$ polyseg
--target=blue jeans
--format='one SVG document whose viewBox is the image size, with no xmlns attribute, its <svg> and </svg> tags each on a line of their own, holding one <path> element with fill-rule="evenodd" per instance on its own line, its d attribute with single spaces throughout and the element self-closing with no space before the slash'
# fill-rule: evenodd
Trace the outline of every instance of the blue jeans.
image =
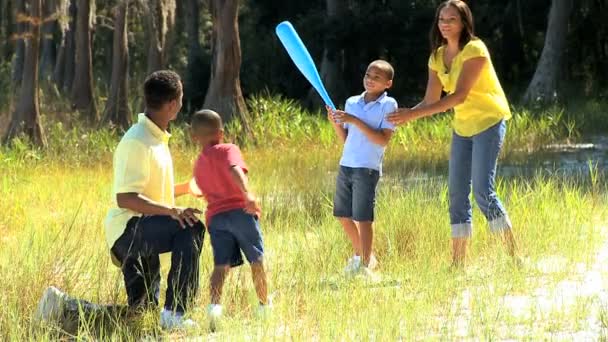
<svg viewBox="0 0 608 342">
<path fill-rule="evenodd" d="M 152 216 L 134 217 L 130 219 L 124 232 L 112 248 L 112 252 L 122 264 L 122 270 L 126 287 L 129 306 L 136 307 L 157 306 L 159 302 L 160 286 L 160 263 L 159 254 L 171 252 L 171 267 L 169 271 L 165 302 L 165 309 L 184 313 L 187 308 L 191 307 L 199 286 L 199 260 L 202 248 L 204 233 L 204 225 L 200 222 L 195 223 L 192 227 L 182 228 L 176 220 L 169 216 L 153 215 Z"/>
<path fill-rule="evenodd" d="M 469 198 L 472 184 L 475 199 L 480 209 L 487 219 L 492 232 L 500 232 L 511 228 L 511 223 L 503 206 L 495 191 L 495 179 L 497 160 L 506 132 L 506 124 L 504 120 L 478 134 L 471 137 L 463 137 L 453 132 L 449 165 L 449 209 L 452 232 L 452 238 L 463 238 L 470 237 L 472 233 L 472 210 L 471 203 Z"/>
</svg>

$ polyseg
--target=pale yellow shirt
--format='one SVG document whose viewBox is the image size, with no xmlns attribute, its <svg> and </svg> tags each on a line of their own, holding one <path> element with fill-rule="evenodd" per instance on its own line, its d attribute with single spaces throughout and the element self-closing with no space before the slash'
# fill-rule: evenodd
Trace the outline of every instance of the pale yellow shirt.
<svg viewBox="0 0 608 342">
<path fill-rule="evenodd" d="M 116 202 L 116 193 L 138 193 L 156 202 L 170 206 L 174 206 L 174 179 L 172 158 L 168 146 L 170 134 L 162 130 L 143 114 L 139 114 L 138 121 L 125 134 L 119 143 L 114 153 L 113 163 L 114 167 L 114 179 L 112 195 L 113 207 L 109 211 L 104 222 L 107 244 L 111 248 L 125 230 L 127 222 L 134 216 L 142 215 L 127 209 L 119 208 Z"/>
<path fill-rule="evenodd" d="M 472 58 L 485 57 L 486 61 L 477 81 L 473 86 L 464 102 L 454 107 L 454 114 L 453 126 L 456 133 L 461 136 L 469 137 L 482 132 L 500 121 L 509 119 L 511 115 L 509 105 L 492 63 L 488 49 L 480 39 L 473 39 L 455 56 L 452 62 L 450 70 L 447 74 L 443 58 L 445 46 L 441 47 L 429 57 L 428 67 L 432 70 L 436 71 L 445 92 L 450 93 L 455 92 L 457 83 L 465 61 Z"/>
</svg>

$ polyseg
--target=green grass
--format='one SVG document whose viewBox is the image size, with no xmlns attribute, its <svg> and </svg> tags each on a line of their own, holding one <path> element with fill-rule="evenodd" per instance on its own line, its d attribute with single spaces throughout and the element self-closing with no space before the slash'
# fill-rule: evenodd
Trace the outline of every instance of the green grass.
<svg viewBox="0 0 608 342">
<path fill-rule="evenodd" d="M 226 318 L 217 338 L 221 340 L 311 339 L 332 340 L 449 340 L 458 338 L 459 306 L 464 293 L 470 292 L 466 336 L 485 340 L 512 336 L 518 328 L 530 339 L 546 339 L 551 332 L 576 331 L 592 308 L 585 300 L 567 310 L 554 310 L 544 319 L 515 317 L 506 311 L 503 296 L 523 296 L 571 277 L 577 264 L 593 262 L 593 253 L 604 240 L 599 229 L 605 218 L 606 196 L 603 173 L 596 171 L 588 176 L 551 178 L 541 173 L 529 178 L 498 178 L 498 188 L 513 221 L 521 249 L 530 266 L 520 270 L 513 267 L 500 244 L 493 239 L 480 212 L 475 208 L 474 235 L 470 252 L 470 262 L 465 272 L 449 271 L 449 225 L 445 166 L 450 133 L 448 116 L 424 120 L 399 131 L 389 147 L 379 191 L 375 230 L 375 246 L 383 279 L 398 286 L 371 287 L 357 281 L 347 281 L 340 274 L 351 252 L 345 236 L 331 213 L 334 181 L 341 149 L 323 115 L 311 115 L 289 100 L 259 97 L 251 100 L 255 137 L 244 148 L 252 186 L 261 199 L 270 288 L 275 304 L 273 316 L 265 323 L 254 319 L 255 297 L 247 266 L 235 270 L 226 284 L 224 299 Z M 31 325 L 31 315 L 43 290 L 51 284 L 77 297 L 100 303 L 126 303 L 121 274 L 110 262 L 101 224 L 111 202 L 111 152 L 118 140 L 117 133 L 110 130 L 92 131 L 53 123 L 48 126 L 50 147 L 46 150 L 34 149 L 24 139 L 0 150 L 0 304 L 0 340 L 41 340 L 58 338 L 56 329 Z M 503 159 L 518 159 L 540 149 L 548 141 L 572 139 L 569 123 L 559 112 L 538 116 L 518 110 L 509 128 Z M 99 337 L 88 324 L 82 327 L 77 338 L 135 340 L 144 336 L 176 338 L 157 329 L 156 313 L 149 312 L 143 319 L 114 327 Z M 172 145 L 177 181 L 186 180 L 197 152 L 182 127 L 174 127 Z M 213 260 L 208 239 L 202 254 L 201 288 L 194 316 L 202 328 L 188 336 L 207 335 L 204 308 L 208 299 L 208 278 Z M 534 263 L 556 254 L 567 260 L 559 271 L 547 275 L 537 270 Z M 179 199 L 178 204 L 204 207 L 203 203 L 193 199 Z M 163 285 L 170 260 L 163 256 Z M 434 177 L 411 178 L 426 172 Z"/>
</svg>

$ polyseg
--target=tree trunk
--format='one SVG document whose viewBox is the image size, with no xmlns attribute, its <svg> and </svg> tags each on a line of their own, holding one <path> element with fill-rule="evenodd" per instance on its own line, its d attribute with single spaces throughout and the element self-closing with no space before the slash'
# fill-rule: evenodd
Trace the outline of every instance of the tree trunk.
<svg viewBox="0 0 608 342">
<path fill-rule="evenodd" d="M 35 145 L 46 147 L 46 141 L 40 121 L 38 90 L 38 66 L 40 35 L 41 0 L 29 0 L 29 29 L 29 34 L 25 37 L 25 51 L 24 70 L 18 102 L 13 114 L 7 131 L 4 140 L 5 143 L 10 143 L 12 139 L 22 133 L 25 133 Z"/>
<path fill-rule="evenodd" d="M 93 89 L 91 32 L 94 15 L 95 4 L 94 0 L 77 0 L 77 6 L 76 31 L 75 40 L 76 44 L 75 59 L 75 69 L 74 78 L 71 91 L 71 99 L 73 108 L 79 111 L 82 117 L 92 124 L 98 121 L 98 115 L 93 94 Z"/>
<path fill-rule="evenodd" d="M 524 95 L 523 100 L 526 103 L 538 102 L 543 103 L 554 101 L 557 99 L 557 88 L 558 78 L 561 69 L 562 55 L 565 49 L 568 27 L 568 23 L 573 4 L 573 0 L 553 0 L 550 11 L 544 46 L 534 75 Z"/>
<path fill-rule="evenodd" d="M 323 54 L 320 71 L 320 76 L 328 92 L 334 101 L 337 99 L 345 100 L 348 95 L 344 86 L 345 82 L 342 78 L 343 50 L 336 51 L 330 47 L 334 45 L 326 41 Z M 346 11 L 347 7 L 347 0 L 326 0 L 326 5 L 327 15 L 326 19 L 328 23 L 339 20 Z M 314 107 L 319 106 L 323 106 L 323 100 L 312 86 L 307 95 L 307 103 Z"/>
<path fill-rule="evenodd" d="M 26 32 L 26 24 L 24 23 L 26 11 L 26 0 L 15 0 L 16 33 L 16 45 L 15 52 L 12 63 L 12 74 L 11 79 L 14 85 L 13 89 L 18 89 L 22 79 L 24 63 L 25 48 L 24 35 Z"/>
<path fill-rule="evenodd" d="M 212 56 L 210 84 L 205 98 L 204 107 L 218 112 L 226 123 L 235 118 L 240 121 L 246 133 L 250 133 L 247 117 L 247 110 L 241 90 L 240 83 L 241 50 L 238 29 L 238 0 L 210 0 L 210 7 L 213 23 L 213 28 L 211 40 Z"/>
<path fill-rule="evenodd" d="M 158 70 L 164 69 L 166 65 L 166 52 L 169 45 L 168 41 L 172 30 L 175 24 L 175 11 L 176 9 L 175 0 L 150 0 L 145 4 L 146 12 L 149 41 L 147 72 L 149 74 Z"/>
<path fill-rule="evenodd" d="M 60 36 L 60 45 L 54 70 L 53 78 L 58 88 L 68 95 L 71 90 L 74 74 L 75 46 L 74 37 L 77 10 L 76 7 L 75 0 L 62 0 L 60 10 L 63 15 L 59 18 Z"/>
<path fill-rule="evenodd" d="M 200 11 L 199 0 L 186 0 L 181 7 L 181 11 L 189 15 L 181 15 L 184 19 L 188 45 L 186 74 L 184 78 L 185 85 L 184 96 L 184 106 L 186 111 L 190 112 L 193 106 L 197 107 L 201 105 L 204 99 L 204 88 L 200 81 L 201 68 L 203 53 L 199 35 L 200 31 Z"/>
<path fill-rule="evenodd" d="M 40 76 L 41 80 L 46 80 L 50 79 L 53 73 L 53 69 L 56 62 L 56 48 L 53 36 L 57 26 L 57 15 L 58 8 L 56 0 L 46 0 L 43 9 L 43 22 L 42 26 L 41 49 Z"/>
<path fill-rule="evenodd" d="M 10 37 L 12 32 L 13 20 L 14 16 L 12 12 L 12 1 L 2 1 L 0 5 L 0 60 L 8 60 L 12 54 L 11 47 L 12 43 Z"/>
<path fill-rule="evenodd" d="M 109 97 L 106 103 L 103 122 L 108 123 L 110 122 L 119 126 L 124 130 L 127 130 L 131 124 L 130 112 L 128 104 L 128 44 L 127 21 L 129 0 L 123 0 L 117 5 L 114 25 L 112 69 L 110 93 Z"/>
<path fill-rule="evenodd" d="M 201 54 L 201 44 L 199 38 L 199 32 L 200 20 L 199 15 L 200 11 L 199 0 L 187 0 L 182 8 L 187 15 L 184 16 L 188 41 L 188 70 L 190 70 L 195 61 Z"/>
</svg>

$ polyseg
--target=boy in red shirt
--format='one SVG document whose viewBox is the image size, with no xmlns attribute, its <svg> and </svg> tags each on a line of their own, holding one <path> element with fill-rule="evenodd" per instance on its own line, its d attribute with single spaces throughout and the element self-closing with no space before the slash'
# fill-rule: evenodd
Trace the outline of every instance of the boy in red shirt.
<svg viewBox="0 0 608 342">
<path fill-rule="evenodd" d="M 223 143 L 223 125 L 220 115 L 210 110 L 201 110 L 193 115 L 191 122 L 192 138 L 198 143 L 202 150 L 195 164 L 193 174 L 196 183 L 207 202 L 206 219 L 214 256 L 214 268 L 210 281 L 211 303 L 208 307 L 211 329 L 215 330 L 217 322 L 223 312 L 220 303 L 223 284 L 230 267 L 240 266 L 243 262 L 241 250 L 251 266 L 254 285 L 260 304 L 258 311 L 261 315 L 268 310 L 267 285 L 263 262 L 263 241 L 258 220 L 260 211 L 256 198 L 249 190 L 246 174 L 248 170 L 237 145 Z"/>
</svg>

